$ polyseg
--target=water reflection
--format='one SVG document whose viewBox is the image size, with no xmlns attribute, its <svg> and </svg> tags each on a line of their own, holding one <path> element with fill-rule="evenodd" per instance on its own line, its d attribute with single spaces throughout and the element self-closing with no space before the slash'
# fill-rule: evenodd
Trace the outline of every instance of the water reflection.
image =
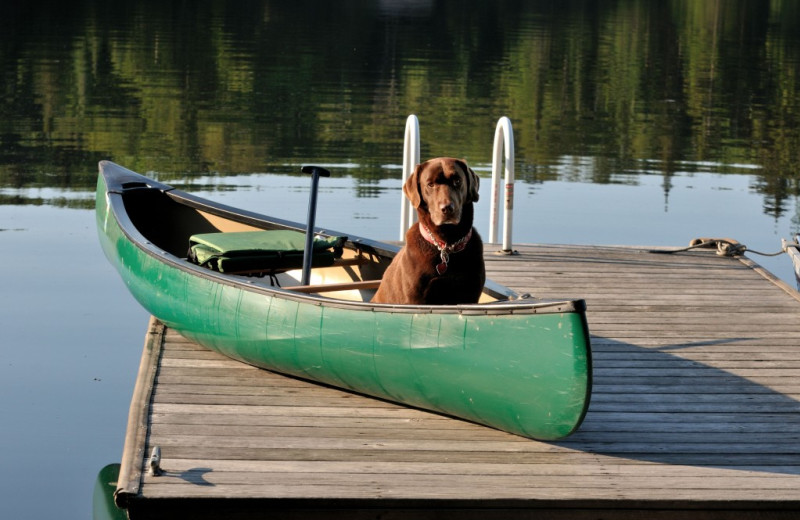
<svg viewBox="0 0 800 520">
<path fill-rule="evenodd" d="M 292 2 L 99 2 L 87 0 L 78 4 L 57 2 L 5 3 L 0 9 L 0 71 L 4 93 L 0 99 L 0 187 L 93 188 L 97 161 L 108 157 L 137 170 L 182 174 L 288 171 L 286 165 L 302 162 L 359 163 L 352 175 L 370 180 L 398 175 L 383 166 L 399 161 L 405 115 L 417 112 L 422 122 L 423 156 L 457 155 L 482 162 L 498 116 L 509 115 L 514 122 L 520 179 L 533 183 L 563 175 L 566 161 L 591 161 L 590 183 L 634 182 L 641 172 L 662 174 L 667 192 L 671 175 L 706 163 L 756 165 L 765 212 L 779 217 L 798 193 L 797 152 L 800 147 L 800 7 L 795 1 L 663 2 L 547 2 L 434 0 L 328 3 L 303 0 Z"/>
</svg>

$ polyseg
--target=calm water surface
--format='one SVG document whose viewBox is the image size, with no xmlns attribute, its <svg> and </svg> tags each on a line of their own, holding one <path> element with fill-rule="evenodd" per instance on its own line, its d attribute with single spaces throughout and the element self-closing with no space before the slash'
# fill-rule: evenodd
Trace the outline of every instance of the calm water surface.
<svg viewBox="0 0 800 520">
<path fill-rule="evenodd" d="M 193 192 L 233 205 L 293 220 L 305 219 L 309 179 L 296 175 L 302 163 L 327 163 L 335 177 L 322 180 L 317 221 L 331 228 L 376 239 L 397 239 L 398 231 L 403 123 L 410 112 L 421 118 L 422 156 L 463 156 L 484 176 L 475 224 L 488 237 L 489 166 L 494 125 L 502 114 L 512 118 L 517 139 L 514 242 L 683 246 L 698 236 L 734 237 L 757 251 L 773 252 L 800 227 L 800 176 L 800 7 L 792 1 L 545 2 L 411 1 L 308 2 L 97 2 L 76 2 L 33 2 L 0 6 L 0 268 L 2 342 L 0 348 L 0 518 L 89 518 L 93 480 L 99 468 L 120 458 L 129 403 L 148 316 L 131 298 L 99 249 L 92 210 L 98 159 L 110 159 Z M 792 284 L 789 259 L 752 257 Z"/>
</svg>

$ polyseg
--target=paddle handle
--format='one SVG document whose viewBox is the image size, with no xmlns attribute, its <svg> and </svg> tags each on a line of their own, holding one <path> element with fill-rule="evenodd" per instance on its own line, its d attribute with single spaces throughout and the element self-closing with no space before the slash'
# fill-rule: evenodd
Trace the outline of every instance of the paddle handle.
<svg viewBox="0 0 800 520">
<path fill-rule="evenodd" d="M 315 221 L 317 200 L 317 190 L 320 177 L 330 177 L 330 172 L 322 167 L 308 165 L 301 168 L 302 173 L 308 173 L 312 175 L 308 212 L 306 235 L 303 262 L 301 285 L 308 285 L 310 282 L 310 274 L 312 261 L 314 232 Z"/>
</svg>

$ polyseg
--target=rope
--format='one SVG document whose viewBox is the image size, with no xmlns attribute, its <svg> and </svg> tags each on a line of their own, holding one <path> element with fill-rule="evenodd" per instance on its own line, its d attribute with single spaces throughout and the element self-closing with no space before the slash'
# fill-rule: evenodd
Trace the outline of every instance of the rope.
<svg viewBox="0 0 800 520">
<path fill-rule="evenodd" d="M 684 248 L 668 250 L 649 250 L 650 253 L 661 254 L 671 254 L 689 251 L 694 249 L 703 248 L 717 248 L 717 255 L 730 257 L 742 255 L 746 252 L 763 256 L 772 257 L 786 253 L 789 248 L 800 249 L 800 244 L 794 243 L 789 243 L 782 249 L 774 253 L 766 253 L 750 249 L 745 245 L 730 239 L 717 239 L 699 238 L 691 241 L 689 246 Z"/>
</svg>

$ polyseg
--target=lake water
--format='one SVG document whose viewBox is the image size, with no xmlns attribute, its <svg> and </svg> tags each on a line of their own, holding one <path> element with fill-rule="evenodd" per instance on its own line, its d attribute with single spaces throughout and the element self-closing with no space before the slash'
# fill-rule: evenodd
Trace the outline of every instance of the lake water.
<svg viewBox="0 0 800 520">
<path fill-rule="evenodd" d="M 293 2 L 86 2 L 34 2 L 0 7 L 0 268 L 0 392 L 0 518 L 87 518 L 91 513 L 91 492 L 97 470 L 120 459 L 127 416 L 148 317 L 129 295 L 99 249 L 92 210 L 98 159 L 108 159 L 205 197 L 290 220 L 305 220 L 309 179 L 298 174 L 301 164 L 326 164 L 334 177 L 321 180 L 317 222 L 329 228 L 377 239 L 395 240 L 399 237 L 400 169 L 405 118 L 413 112 L 420 120 L 423 158 L 445 155 L 465 157 L 482 177 L 481 200 L 476 207 L 476 228 L 488 237 L 489 171 L 495 122 L 505 115 L 514 123 L 517 173 L 513 237 L 515 243 L 621 244 L 683 247 L 694 237 L 733 237 L 757 251 L 774 252 L 800 228 L 800 6 L 792 1 L 534 2 L 427 1 Z M 789 258 L 750 256 L 793 285 Z"/>
</svg>

